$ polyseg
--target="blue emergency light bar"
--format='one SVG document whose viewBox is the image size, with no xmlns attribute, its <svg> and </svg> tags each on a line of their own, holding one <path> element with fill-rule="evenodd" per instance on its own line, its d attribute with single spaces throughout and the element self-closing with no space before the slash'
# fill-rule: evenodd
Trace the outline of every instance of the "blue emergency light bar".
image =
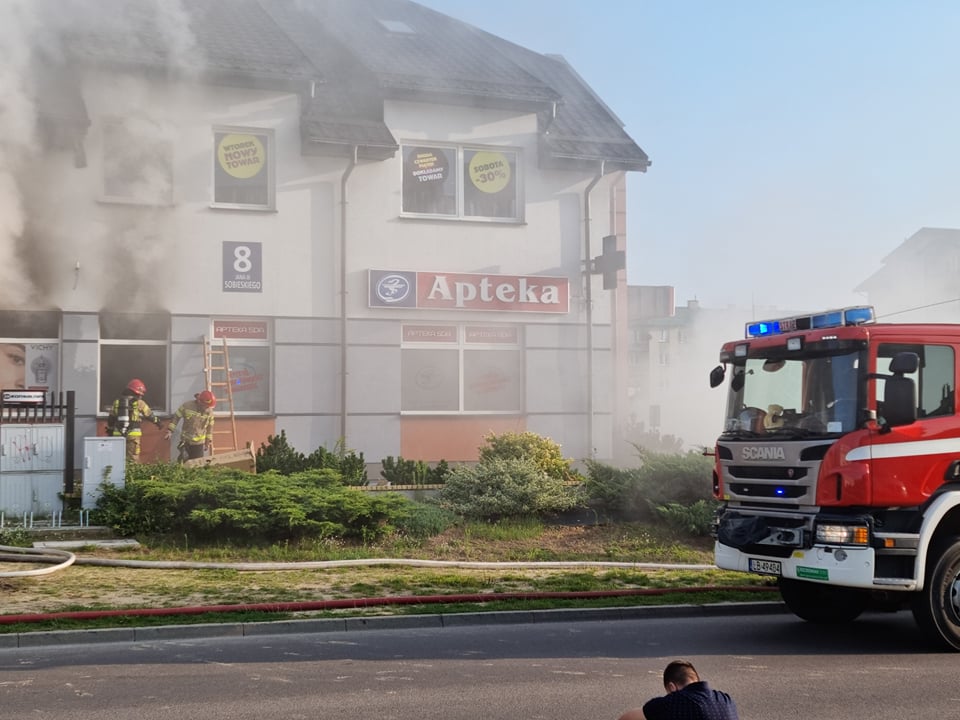
<svg viewBox="0 0 960 720">
<path fill-rule="evenodd" d="M 797 331 L 859 325 L 876 321 L 873 306 L 855 306 L 847 308 L 832 310 L 817 314 L 794 316 L 785 318 L 748 323 L 745 328 L 745 337 L 751 338 L 772 336 Z"/>
</svg>

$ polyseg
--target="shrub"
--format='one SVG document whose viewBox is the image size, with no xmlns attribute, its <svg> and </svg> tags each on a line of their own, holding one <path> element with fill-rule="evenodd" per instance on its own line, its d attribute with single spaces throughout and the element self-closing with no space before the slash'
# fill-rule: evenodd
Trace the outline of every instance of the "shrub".
<svg viewBox="0 0 960 720">
<path fill-rule="evenodd" d="M 272 470 L 284 475 L 288 475 L 306 469 L 306 457 L 301 453 L 295 450 L 289 443 L 285 434 L 285 430 L 281 429 L 280 435 L 269 435 L 266 443 L 262 443 L 256 454 L 256 465 L 258 473 L 263 473 Z"/>
<path fill-rule="evenodd" d="M 175 465 L 132 467 L 124 488 L 105 484 L 96 511 L 95 521 L 109 526 L 122 535 L 178 535 L 200 540 L 274 541 L 332 537 L 371 540 L 391 532 L 396 519 L 406 517 L 409 500 L 395 495 L 373 495 L 345 487 L 339 473 L 331 469 L 310 470 L 286 475 L 273 471 L 255 475 L 227 468 L 185 468 Z"/>
<path fill-rule="evenodd" d="M 438 493 L 436 501 L 441 507 L 468 518 L 491 520 L 509 517 L 519 517 L 566 510 L 576 506 L 576 495 L 562 480 L 548 475 L 531 458 L 495 457 L 488 456 L 474 467 L 458 466 L 450 471 L 444 486 Z"/>
<path fill-rule="evenodd" d="M 347 450 L 342 439 L 336 445 L 333 451 L 329 451 L 322 446 L 318 448 L 306 458 L 304 469 L 332 469 L 338 471 L 343 478 L 345 484 L 353 486 L 368 485 L 368 478 L 364 456 L 362 452 L 358 453 L 352 450 Z"/>
<path fill-rule="evenodd" d="M 342 440 L 337 443 L 332 452 L 321 446 L 307 456 L 295 450 L 290 444 L 285 434 L 285 430 L 281 430 L 280 435 L 269 435 L 267 443 L 261 445 L 256 457 L 257 471 L 261 473 L 273 471 L 286 475 L 313 469 L 335 469 L 342 477 L 345 484 L 357 486 L 366 485 L 368 481 L 366 466 L 363 454 L 346 449 Z"/>
<path fill-rule="evenodd" d="M 479 448 L 479 459 L 481 463 L 496 459 L 529 459 L 543 472 L 550 477 L 560 480 L 577 479 L 577 473 L 571 469 L 572 460 L 563 458 L 560 445 L 552 440 L 529 431 L 520 433 L 505 432 L 499 435 L 491 433 L 483 437 L 487 445 Z"/>
<path fill-rule="evenodd" d="M 653 453 L 644 451 L 640 455 L 641 464 L 638 468 L 620 469 L 594 461 L 587 461 L 588 476 L 583 485 L 588 501 L 597 508 L 616 515 L 644 520 L 664 519 L 658 508 L 672 505 L 690 507 L 701 501 L 709 504 L 712 500 L 712 459 L 692 450 L 684 454 Z"/>
<path fill-rule="evenodd" d="M 453 513 L 434 504 L 412 502 L 400 510 L 393 520 L 393 525 L 399 533 L 415 538 L 425 538 L 440 534 L 455 524 L 457 518 Z"/>
<path fill-rule="evenodd" d="M 387 482 L 393 485 L 410 485 L 443 484 L 449 471 L 448 463 L 441 459 L 433 469 L 425 461 L 408 460 L 399 455 L 396 459 L 392 456 L 388 456 L 381 461 L 382 466 L 381 475 Z"/>
<path fill-rule="evenodd" d="M 718 503 L 712 500 L 700 500 L 686 507 L 675 502 L 656 507 L 656 512 L 659 518 L 671 529 L 681 534 L 701 537 L 710 535 L 713 529 L 715 516 Z"/>
</svg>

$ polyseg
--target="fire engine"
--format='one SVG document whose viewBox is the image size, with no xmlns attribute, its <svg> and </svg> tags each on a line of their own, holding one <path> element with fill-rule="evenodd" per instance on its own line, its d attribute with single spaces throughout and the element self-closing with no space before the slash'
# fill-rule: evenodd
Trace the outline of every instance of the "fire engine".
<svg viewBox="0 0 960 720">
<path fill-rule="evenodd" d="M 940 644 L 960 651 L 960 418 L 955 398 L 960 350 L 960 324 L 877 323 L 873 307 L 858 306 L 746 324 L 745 338 L 723 344 L 719 364 L 710 373 L 711 388 L 721 386 L 729 374 L 725 424 L 716 444 L 712 494 L 721 501 L 715 528 L 715 563 L 720 568 L 776 576 L 785 606 L 800 618 L 822 624 L 854 621 L 867 607 L 911 610 L 919 626 Z"/>
</svg>

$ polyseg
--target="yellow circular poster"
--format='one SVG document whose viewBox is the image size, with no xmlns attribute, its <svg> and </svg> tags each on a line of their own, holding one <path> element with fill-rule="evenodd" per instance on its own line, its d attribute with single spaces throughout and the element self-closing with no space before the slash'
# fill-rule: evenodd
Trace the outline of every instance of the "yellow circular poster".
<svg viewBox="0 0 960 720">
<path fill-rule="evenodd" d="M 226 134 L 220 141 L 217 148 L 218 161 L 223 170 L 233 177 L 240 179 L 248 179 L 253 177 L 261 171 L 265 164 L 265 153 L 263 145 L 257 136 L 248 134 Z"/>
<path fill-rule="evenodd" d="M 475 153 L 469 163 L 469 176 L 474 186 L 482 192 L 493 194 L 501 191 L 509 184 L 511 177 L 511 170 L 509 162 L 503 153 L 497 152 L 482 151 Z"/>
</svg>

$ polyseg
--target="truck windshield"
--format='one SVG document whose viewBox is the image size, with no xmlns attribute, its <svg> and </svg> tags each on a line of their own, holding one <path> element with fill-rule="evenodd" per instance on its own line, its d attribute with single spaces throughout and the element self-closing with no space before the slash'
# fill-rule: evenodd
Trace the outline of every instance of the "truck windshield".
<svg viewBox="0 0 960 720">
<path fill-rule="evenodd" d="M 744 365 L 736 365 L 730 387 L 724 431 L 725 435 L 752 437 L 767 435 L 802 437 L 813 435 L 838 435 L 856 429 L 858 421 L 858 377 L 860 354 L 855 351 L 834 355 L 749 357 Z"/>
</svg>

